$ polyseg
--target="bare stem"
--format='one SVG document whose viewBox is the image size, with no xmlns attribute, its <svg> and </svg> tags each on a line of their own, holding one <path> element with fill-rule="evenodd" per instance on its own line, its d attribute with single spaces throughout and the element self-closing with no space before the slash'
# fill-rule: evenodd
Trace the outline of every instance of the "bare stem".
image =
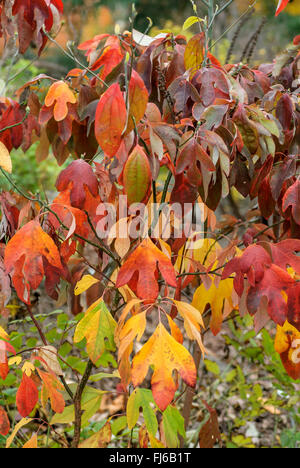
<svg viewBox="0 0 300 468">
<path fill-rule="evenodd" d="M 78 448 L 80 440 L 81 426 L 82 419 L 81 400 L 84 389 L 87 383 L 91 373 L 93 366 L 93 361 L 89 360 L 86 367 L 84 374 L 77 388 L 74 398 L 75 419 L 74 428 L 74 437 L 70 448 Z"/>
</svg>

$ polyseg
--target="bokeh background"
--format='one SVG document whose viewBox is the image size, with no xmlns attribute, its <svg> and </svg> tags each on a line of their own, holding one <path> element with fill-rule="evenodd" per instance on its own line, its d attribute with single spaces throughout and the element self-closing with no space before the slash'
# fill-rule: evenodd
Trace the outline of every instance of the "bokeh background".
<svg viewBox="0 0 300 468">
<path fill-rule="evenodd" d="M 254 32 L 261 28 L 260 34 L 252 58 L 252 64 L 271 61 L 278 52 L 291 42 L 294 36 L 300 33 L 300 0 L 290 0 L 289 4 L 279 17 L 274 16 L 278 0 L 257 0 L 253 10 L 244 23 L 234 48 L 231 61 L 239 61 L 242 56 L 244 48 Z M 130 26 L 128 19 L 131 15 L 132 5 L 131 0 L 119 0 L 115 1 L 107 0 L 96 1 L 90 0 L 65 0 L 65 23 L 57 39 L 61 45 L 65 46 L 67 40 L 73 40 L 76 44 L 103 32 L 113 32 L 117 23 L 122 31 Z M 148 17 L 153 22 L 153 26 L 148 34 L 154 35 L 163 30 L 171 30 L 175 33 L 182 34 L 182 26 L 186 18 L 194 13 L 190 0 L 136 0 L 135 5 L 137 15 L 134 27 L 143 33 L 149 25 Z M 214 39 L 217 40 L 249 7 L 255 0 L 234 0 L 229 8 L 218 16 L 214 24 Z M 239 25 L 235 25 L 218 43 L 215 52 L 221 62 L 225 63 L 228 47 Z M 206 14 L 206 8 L 200 0 L 196 0 L 199 14 L 203 18 Z M 60 57 L 53 51 L 55 62 L 64 65 L 64 58 Z M 214 0 L 221 8 L 227 0 Z"/>
</svg>

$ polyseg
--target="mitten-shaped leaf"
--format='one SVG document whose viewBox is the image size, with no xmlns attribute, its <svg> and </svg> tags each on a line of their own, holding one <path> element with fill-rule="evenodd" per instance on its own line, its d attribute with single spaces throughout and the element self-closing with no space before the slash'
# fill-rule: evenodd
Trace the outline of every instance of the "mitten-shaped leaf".
<svg viewBox="0 0 300 468">
<path fill-rule="evenodd" d="M 74 161 L 65 169 L 60 173 L 56 182 L 56 187 L 59 192 L 66 190 L 71 185 L 70 199 L 71 205 L 76 208 L 83 208 L 86 198 L 86 189 L 88 189 L 91 194 L 96 197 L 98 193 L 98 182 L 96 177 L 92 169 L 88 163 L 83 160 L 79 159 Z"/>
<path fill-rule="evenodd" d="M 158 296 L 159 290 L 157 279 L 158 269 L 167 283 L 172 287 L 176 287 L 176 280 L 175 271 L 169 258 L 157 248 L 149 238 L 146 238 L 131 254 L 122 266 L 118 274 L 116 285 L 118 288 L 126 284 L 134 291 L 139 298 L 144 299 L 150 302 L 154 302 Z"/>
<path fill-rule="evenodd" d="M 196 368 L 192 357 L 189 352 L 168 333 L 164 326 L 160 322 L 154 333 L 133 360 L 132 369 L 132 379 L 134 386 L 140 385 L 145 378 L 148 372 L 149 366 L 154 366 L 154 371 L 151 381 L 153 396 L 156 403 L 161 410 L 165 410 L 173 399 L 177 386 L 173 379 L 172 373 L 176 369 L 187 385 L 194 387 L 196 383 Z"/>
<path fill-rule="evenodd" d="M 48 234 L 43 231 L 38 221 L 33 220 L 23 226 L 12 238 L 8 243 L 5 250 L 5 255 L 4 262 L 7 272 L 11 274 L 14 286 L 20 299 L 30 305 L 30 288 L 35 289 L 39 286 L 45 273 L 43 260 L 46 259 L 50 265 L 62 270 L 62 266 L 59 252 L 57 247 Z"/>
<path fill-rule="evenodd" d="M 53 116 L 56 121 L 59 122 L 63 120 L 67 117 L 68 113 L 68 103 L 75 104 L 76 102 L 76 97 L 65 82 L 61 81 L 57 81 L 51 85 L 49 89 L 45 99 L 45 103 L 46 107 L 50 107 L 54 105 L 53 110 Z"/>
</svg>

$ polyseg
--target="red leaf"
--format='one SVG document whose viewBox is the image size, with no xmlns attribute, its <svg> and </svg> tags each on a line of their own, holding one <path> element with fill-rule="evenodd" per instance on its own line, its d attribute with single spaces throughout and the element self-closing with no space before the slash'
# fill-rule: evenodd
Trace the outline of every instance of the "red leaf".
<svg viewBox="0 0 300 468">
<path fill-rule="evenodd" d="M 271 319 L 276 323 L 282 326 L 285 322 L 287 318 L 287 304 L 282 294 L 282 291 L 287 291 L 294 286 L 295 282 L 287 272 L 275 265 L 272 265 L 266 269 L 262 280 L 255 286 L 250 287 L 247 296 L 247 307 L 250 314 L 253 315 L 257 312 L 262 298 L 266 297 L 268 301 L 268 313 Z"/>
<path fill-rule="evenodd" d="M 98 70 L 101 66 L 101 70 L 99 75 L 102 80 L 104 80 L 122 60 L 124 56 L 124 52 L 121 48 L 119 38 L 114 36 L 110 36 L 106 42 L 104 47 L 99 58 L 90 66 L 91 70 Z"/>
<path fill-rule="evenodd" d="M 262 245 L 252 245 L 246 248 L 242 256 L 233 259 L 225 266 L 222 277 L 226 278 L 235 272 L 234 286 L 237 293 L 241 296 L 244 289 L 244 275 L 247 275 L 250 286 L 246 295 L 246 299 L 248 311 L 253 315 L 258 311 L 262 298 L 266 297 L 268 301 L 268 313 L 271 319 L 277 324 L 282 325 L 286 320 L 288 313 L 294 323 L 298 322 L 299 307 L 295 299 L 295 295 L 298 289 L 294 289 L 296 284 L 295 280 L 290 276 L 286 270 L 288 266 L 292 267 L 297 274 L 300 270 L 300 258 L 294 253 L 300 251 L 300 241 L 295 239 L 288 239 L 276 244 L 261 243 Z M 281 291 L 285 291 L 290 298 L 288 306 Z M 266 248 L 262 248 L 264 244 Z"/>
<path fill-rule="evenodd" d="M 85 50 L 86 52 L 85 56 L 86 55 L 90 60 L 90 55 L 93 54 L 101 42 L 102 41 L 110 36 L 108 35 L 110 34 L 100 34 L 102 35 L 97 35 L 93 37 L 93 38 L 82 43 L 78 46 L 78 49 L 81 50 Z"/>
<path fill-rule="evenodd" d="M 116 286 L 118 288 L 126 284 L 136 293 L 139 298 L 152 302 L 156 301 L 159 291 L 157 280 L 158 269 L 159 269 L 166 282 L 173 287 L 176 287 L 176 278 L 173 266 L 169 258 L 158 249 L 149 238 L 146 238 L 131 254 L 119 271 L 117 279 Z"/>
<path fill-rule="evenodd" d="M 7 352 L 12 352 L 10 353 L 16 354 L 15 350 L 11 344 L 5 341 L 0 339 L 0 377 L 4 380 L 6 379 L 9 369 L 8 365 Z"/>
<path fill-rule="evenodd" d="M 280 267 L 284 269 L 289 266 L 293 268 L 296 273 L 300 275 L 300 257 L 294 252 L 300 252 L 300 239 L 287 239 L 275 244 L 270 244 L 272 255 L 273 262 Z"/>
<path fill-rule="evenodd" d="M 8 104 L 4 108 L 1 113 L 0 130 L 15 124 L 22 122 L 25 114 L 25 110 L 19 104 L 12 100 L 10 100 Z M 19 148 L 23 141 L 23 125 L 21 124 L 6 130 L 0 132 L 0 140 L 7 148 L 10 152 L 14 148 Z"/>
<path fill-rule="evenodd" d="M 284 193 L 282 208 L 284 212 L 290 207 L 292 207 L 291 210 L 293 218 L 298 225 L 300 225 L 300 179 L 299 179 Z"/>
<path fill-rule="evenodd" d="M 188 141 L 183 147 L 179 154 L 176 167 L 176 173 L 179 174 L 186 171 L 189 182 L 195 185 L 200 185 L 202 181 L 202 172 L 206 170 L 206 171 L 211 172 L 215 171 L 215 165 L 210 157 L 197 141 L 195 138 L 191 138 L 187 135 Z"/>
<path fill-rule="evenodd" d="M 234 280 L 234 286 L 237 293 L 241 296 L 244 288 L 244 275 L 246 274 L 251 285 L 254 286 L 262 280 L 265 272 L 265 268 L 271 266 L 272 262 L 270 256 L 262 246 L 258 245 L 251 245 L 246 248 L 242 256 L 234 258 L 226 264 L 222 275 L 222 279 L 227 278 L 233 273 L 235 272 L 236 276 Z"/>
<path fill-rule="evenodd" d="M 287 318 L 289 323 L 292 325 L 300 332 L 300 284 L 299 282 L 294 284 L 288 291 L 288 303 L 287 305 L 288 309 L 288 313 Z"/>
<path fill-rule="evenodd" d="M 106 154 L 111 157 L 115 156 L 116 153 L 120 146 L 122 140 L 122 136 L 126 123 L 126 105 L 118 83 L 115 83 L 108 88 L 106 92 L 102 95 L 97 107 L 95 119 L 95 135 L 98 142 L 101 147 Z"/>
<path fill-rule="evenodd" d="M 23 374 L 22 380 L 17 392 L 16 397 L 17 408 L 19 412 L 22 417 L 27 417 L 32 411 L 37 403 L 38 399 L 38 390 L 36 385 L 33 380 L 24 373 Z"/>
<path fill-rule="evenodd" d="M 279 0 L 276 11 L 275 16 L 278 16 L 285 8 L 288 5 L 289 1 L 290 0 Z"/>
<path fill-rule="evenodd" d="M 8 361 L 6 351 L 6 342 L 0 340 L 0 377 L 4 380 L 6 379 L 9 369 L 8 365 Z"/>
<path fill-rule="evenodd" d="M 23 55 L 32 41 L 35 42 L 38 48 L 38 53 L 40 53 L 44 47 L 47 41 L 47 37 L 43 31 L 43 26 L 48 33 L 50 31 L 53 25 L 55 12 L 59 14 L 63 13 L 63 4 L 61 0 L 15 0 L 13 5 L 12 12 L 13 16 L 17 16 L 18 33 L 19 43 L 19 50 Z"/>
<path fill-rule="evenodd" d="M 70 185 L 71 189 L 70 197 L 71 205 L 76 208 L 82 208 L 86 200 L 86 195 L 85 186 L 95 198 L 98 194 L 98 182 L 96 177 L 91 167 L 88 163 L 83 160 L 79 159 L 79 160 L 74 161 L 65 169 L 61 172 L 56 182 L 56 187 L 59 192 L 66 190 Z"/>
</svg>

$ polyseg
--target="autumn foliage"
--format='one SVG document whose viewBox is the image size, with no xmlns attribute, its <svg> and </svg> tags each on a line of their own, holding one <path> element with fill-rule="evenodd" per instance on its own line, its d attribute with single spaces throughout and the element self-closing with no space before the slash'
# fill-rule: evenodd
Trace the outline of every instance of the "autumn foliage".
<svg viewBox="0 0 300 468">
<path fill-rule="evenodd" d="M 50 428 L 61 421 L 75 424 L 73 447 L 103 447 L 109 445 L 111 436 L 110 421 L 90 439 L 83 441 L 81 434 L 82 419 L 98 411 L 101 399 L 95 388 L 87 386 L 93 397 L 93 407 L 82 395 L 93 369 L 103 367 L 102 358 L 107 351 L 116 353 L 118 364 L 116 391 L 126 396 L 128 429 L 136 427 L 141 408 L 146 422 L 140 429 L 140 446 L 163 447 L 173 444 L 163 424 L 158 427 L 159 415 L 166 421 L 175 415 L 177 389 L 195 386 L 198 378 L 197 364 L 187 345 L 192 342 L 205 355 L 204 329 L 210 328 L 214 336 L 221 331 L 223 322 L 234 313 L 253 316 L 256 333 L 271 322 L 277 329 L 275 347 L 288 374 L 294 379 L 300 379 L 300 365 L 294 358 L 300 334 L 300 192 L 299 166 L 300 130 L 299 92 L 300 76 L 300 45 L 298 40 L 271 63 L 252 68 L 245 64 L 222 64 L 210 53 L 204 31 L 187 40 L 184 36 L 167 33 L 157 38 L 141 37 L 134 31 L 117 35 L 101 34 L 77 47 L 86 55 L 87 67 L 76 66 L 61 81 L 41 74 L 17 90 L 15 99 L 0 97 L 0 168 L 10 181 L 13 174 L 9 153 L 20 146 L 25 151 L 38 140 L 37 159 L 42 162 L 52 152 L 59 166 L 68 163 L 61 171 L 53 191 L 57 191 L 50 201 L 28 193 L 13 184 L 10 192 L 1 191 L 0 297 L 2 314 L 15 293 L 34 322 L 39 341 L 26 360 L 12 345 L 9 333 L 0 326 L 0 376 L 4 380 L 10 371 L 19 368 L 22 374 L 16 396 L 16 408 L 22 418 L 18 428 L 37 417 L 40 407 L 45 413 L 50 404 L 53 413 Z M 80 313 L 79 297 L 87 296 L 84 314 L 68 332 L 75 345 L 83 344 L 87 354 L 87 368 L 77 384 L 69 387 L 62 371 L 58 348 L 49 345 L 34 314 L 33 293 L 40 287 L 54 300 L 61 296 L 62 283 L 67 284 L 71 300 L 70 315 Z M 175 236 L 179 221 L 170 216 L 170 238 L 152 235 L 149 224 L 138 239 L 105 232 L 105 214 L 100 208 L 105 202 L 114 206 L 118 214 L 113 228 L 126 227 L 134 221 L 139 228 L 138 213 L 119 213 L 120 200 L 125 194 L 129 205 L 142 202 L 148 210 L 153 202 L 157 208 L 155 224 L 159 223 L 163 204 L 191 205 L 191 213 L 198 207 L 203 207 L 203 231 L 200 236 L 184 234 L 179 238 Z M 24 53 L 33 42 L 40 54 L 58 27 L 62 6 L 61 0 L 14 0 L 11 6 L 4 0 L 0 8 L 0 33 L 8 40 L 17 31 L 19 52 Z M 235 205 L 234 197 L 257 201 L 254 209 L 239 217 L 236 213 L 221 220 L 219 208 L 228 198 Z M 11 423 L 5 408 L 0 405 L 0 435 L 8 436 Z M 282 11 L 288 1 L 280 0 L 276 14 Z M 36 447 L 38 441 L 34 434 L 28 446 Z"/>
</svg>

